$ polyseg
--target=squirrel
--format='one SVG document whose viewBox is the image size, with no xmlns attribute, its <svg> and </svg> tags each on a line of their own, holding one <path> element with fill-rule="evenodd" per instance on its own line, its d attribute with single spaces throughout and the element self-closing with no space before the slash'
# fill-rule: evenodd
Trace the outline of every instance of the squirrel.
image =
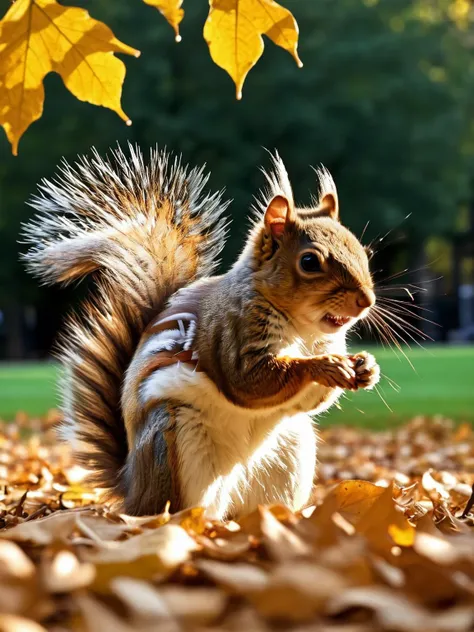
<svg viewBox="0 0 474 632">
<path fill-rule="evenodd" d="M 38 213 L 22 231 L 29 250 L 24 256 L 28 269 L 46 283 L 67 284 L 93 273 L 94 289 L 79 315 L 71 315 L 60 342 L 59 356 L 64 366 L 62 438 L 70 442 L 76 461 L 89 471 L 92 484 L 102 489 L 129 515 L 150 515 L 197 506 L 205 507 L 207 516 L 224 521 L 251 511 L 260 504 L 283 503 L 296 512 L 309 502 L 315 478 L 317 437 L 313 416 L 327 410 L 345 390 L 370 389 L 379 381 L 379 368 L 373 356 L 365 352 L 349 355 L 346 349 L 346 332 L 368 313 L 376 298 L 367 253 L 357 238 L 340 223 L 338 197 L 333 179 L 325 168 L 318 169 L 319 195 L 310 208 L 296 208 L 288 175 L 277 152 L 272 158 L 272 170 L 266 175 L 267 186 L 253 207 L 254 219 L 243 250 L 234 265 L 225 274 L 214 274 L 228 232 L 223 193 L 203 193 L 209 177 L 202 169 L 189 169 L 171 155 L 154 148 L 147 163 L 138 147 L 129 145 L 129 155 L 119 147 L 103 159 L 94 149 L 91 158 L 81 157 L 73 168 L 64 161 L 56 178 L 44 181 L 30 203 Z"/>
</svg>

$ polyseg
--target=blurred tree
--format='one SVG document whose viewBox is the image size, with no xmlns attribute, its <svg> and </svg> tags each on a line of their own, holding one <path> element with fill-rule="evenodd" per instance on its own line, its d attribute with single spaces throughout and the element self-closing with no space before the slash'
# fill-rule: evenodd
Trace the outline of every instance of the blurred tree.
<svg viewBox="0 0 474 632">
<path fill-rule="evenodd" d="M 234 220 L 225 258 L 225 266 L 236 256 L 247 227 L 247 214 L 253 196 L 264 181 L 256 166 L 269 163 L 263 147 L 277 148 L 287 165 L 297 199 L 305 205 L 315 189 L 314 174 L 307 165 L 323 162 L 333 173 L 340 193 L 342 218 L 358 235 L 370 219 L 366 237 L 382 234 L 400 224 L 409 212 L 413 215 L 402 225 L 407 236 L 407 257 L 415 262 L 425 237 L 446 233 L 454 225 L 459 205 L 471 197 L 474 144 L 473 98 L 474 94 L 474 57 L 468 43 L 469 32 L 460 30 L 449 17 L 449 2 L 430 2 L 437 10 L 431 15 L 423 3 L 406 0 L 343 0 L 287 1 L 301 28 L 300 51 L 306 67 L 298 73 L 284 52 L 272 46 L 249 76 L 244 100 L 236 103 L 228 89 L 230 80 L 211 61 L 199 27 L 206 19 L 205 3 L 189 3 L 186 19 L 181 26 L 182 44 L 176 45 L 168 26 L 154 18 L 153 8 L 124 1 L 96 0 L 95 16 L 112 26 L 118 38 L 142 50 L 141 59 L 128 61 L 129 73 L 124 89 L 123 106 L 134 122 L 129 129 L 107 111 L 85 106 L 66 93 L 55 76 L 46 78 L 48 95 L 44 116 L 24 137 L 20 157 L 10 157 L 7 143 L 2 138 L 0 233 L 0 310 L 8 305 L 43 304 L 64 295 L 37 289 L 35 281 L 26 277 L 18 261 L 16 240 L 20 225 L 32 212 L 24 203 L 41 177 L 51 177 L 62 155 L 71 160 L 94 144 L 102 153 L 117 140 L 137 142 L 144 148 L 157 143 L 184 155 L 184 161 L 196 164 L 206 162 L 212 173 L 210 188 L 225 188 L 234 201 L 230 211 Z M 60 318 L 59 309 L 51 309 L 51 320 Z"/>
</svg>

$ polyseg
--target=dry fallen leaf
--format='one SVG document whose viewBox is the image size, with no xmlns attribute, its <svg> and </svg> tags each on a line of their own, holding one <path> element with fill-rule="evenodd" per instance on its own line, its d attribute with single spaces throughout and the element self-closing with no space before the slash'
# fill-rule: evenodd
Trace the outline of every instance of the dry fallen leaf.
<svg viewBox="0 0 474 632">
<path fill-rule="evenodd" d="M 74 529 L 76 522 L 76 515 L 74 511 L 68 512 L 55 513 L 44 518 L 19 524 L 7 532 L 0 532 L 0 538 L 7 538 L 19 542 L 31 542 L 37 545 L 46 545 L 50 544 L 56 540 L 61 540 L 66 541 Z"/>
<path fill-rule="evenodd" d="M 96 565 L 96 577 L 94 581 L 94 589 L 101 593 L 109 594 L 111 581 L 118 576 L 127 576 L 136 578 L 149 579 L 156 577 L 164 578 L 190 558 L 190 554 L 201 547 L 180 527 L 176 525 L 166 524 L 160 528 L 150 530 L 124 541 L 110 543 L 92 551 L 83 553 L 83 559 Z"/>
<path fill-rule="evenodd" d="M 112 632 L 134 632 L 134 628 L 130 626 L 117 615 L 98 600 L 86 595 L 79 595 L 74 600 L 82 616 L 83 629 L 87 632 L 106 632 L 110 630 Z"/>
<path fill-rule="evenodd" d="M 105 521 L 98 516 L 90 515 L 87 513 L 78 513 L 75 522 L 77 529 L 85 536 L 99 544 L 103 545 L 107 542 L 116 540 L 120 538 L 127 532 L 133 532 L 133 528 L 122 522 L 117 522 Z"/>
<path fill-rule="evenodd" d="M 474 433 L 458 430 L 449 420 L 419 418 L 398 429 L 379 433 L 341 427 L 321 430 L 320 465 L 312 507 L 296 513 L 280 505 L 261 508 L 235 521 L 220 523 L 206 519 L 201 508 L 140 518 L 118 514 L 101 502 L 98 490 L 81 488 L 83 472 L 72 464 L 68 447 L 54 442 L 48 418 L 31 420 L 24 413 L 11 423 L 0 426 L 0 631 L 101 632 L 112 630 L 119 632 L 224 632 L 290 630 L 296 632 L 474 632 L 474 517 L 468 503 L 474 479 Z"/>
<path fill-rule="evenodd" d="M 19 546 L 12 542 L 4 541 L 0 541 L 0 613 L 5 612 L 13 615 L 22 615 L 29 611 L 33 605 L 37 596 L 39 584 L 35 566 L 32 562 Z M 0 623 L 0 630 L 3 629 Z"/>
<path fill-rule="evenodd" d="M 312 551 L 311 547 L 301 538 L 299 534 L 280 522 L 273 513 L 264 507 L 259 508 L 262 518 L 261 522 L 262 542 L 267 549 L 271 558 L 277 561 L 284 561 L 310 555 Z"/>
<path fill-rule="evenodd" d="M 392 485 L 382 491 L 383 492 L 371 506 L 360 518 L 356 526 L 356 531 L 366 536 L 371 544 L 378 548 L 385 548 L 393 545 L 406 546 L 412 546 L 415 538 L 415 529 L 406 518 L 401 508 L 394 502 L 393 497 L 394 491 Z"/>
<path fill-rule="evenodd" d="M 427 631 L 434 632 L 467 632 L 474 620 L 474 607 L 460 610 L 444 611 L 442 615 L 425 610 L 412 601 L 394 591 L 379 587 L 353 588 L 334 598 L 329 607 L 329 611 L 334 614 L 339 613 L 343 610 L 356 607 L 369 609 L 373 611 L 379 623 L 386 629 L 396 632 L 423 632 Z"/>
<path fill-rule="evenodd" d="M 74 7 L 65 7 L 52 0 L 17 0 L 10 8 L 0 23 L 0 120 L 16 156 L 20 138 L 27 128 L 42 115 L 44 99 L 43 79 L 50 72 L 56 72 L 61 75 L 65 85 L 75 97 L 80 100 L 112 109 L 125 121 L 130 122 L 121 107 L 121 92 L 125 74 L 125 65 L 111 53 L 121 53 L 138 56 L 139 52 L 116 39 L 110 29 L 104 24 L 91 18 L 85 9 Z"/>
<path fill-rule="evenodd" d="M 163 598 L 156 589 L 146 582 L 142 580 L 134 579 L 127 577 L 118 577 L 111 582 L 112 590 L 135 615 L 143 619 L 165 619 L 171 616 L 168 606 Z"/>
<path fill-rule="evenodd" d="M 422 477 L 422 486 L 430 495 L 434 494 L 438 494 L 439 498 L 445 500 L 450 500 L 450 495 L 445 486 L 434 479 L 430 471 L 426 471 Z"/>
<path fill-rule="evenodd" d="M 201 560 L 197 563 L 197 567 L 204 572 L 207 576 L 218 584 L 238 593 L 261 590 L 268 585 L 268 573 L 259 567 L 248 564 L 240 563 L 226 564 L 211 560 Z"/>
<path fill-rule="evenodd" d="M 249 597 L 262 616 L 274 619 L 300 621 L 311 620 L 315 615 L 324 611 L 326 604 L 333 594 L 341 592 L 348 585 L 346 579 L 340 574 L 331 569 L 317 565 L 313 562 L 299 562 L 287 563 L 277 566 L 267 586 L 260 590 L 250 594 Z"/>
<path fill-rule="evenodd" d="M 96 570 L 93 564 L 87 563 L 81 563 L 75 555 L 71 551 L 65 550 L 60 550 L 50 562 L 44 564 L 43 569 L 43 584 L 48 592 L 57 593 L 65 593 L 74 591 L 89 586 L 93 581 L 96 574 Z"/>
<path fill-rule="evenodd" d="M 333 511 L 337 511 L 340 515 L 354 525 L 358 523 L 384 492 L 384 488 L 375 485 L 369 482 L 361 480 L 348 480 L 340 483 L 326 495 L 325 502 L 332 505 Z"/>
<path fill-rule="evenodd" d="M 0 614 L 0 628 L 1 632 L 46 632 L 45 628 L 33 621 L 25 619 L 26 618 L 10 615 L 6 615 Z"/>
<path fill-rule="evenodd" d="M 298 36 L 298 26 L 291 12 L 273 0 L 210 0 L 210 11 L 204 27 L 204 37 L 209 46 L 211 57 L 216 64 L 228 72 L 235 84 L 237 99 L 241 99 L 243 84 L 248 73 L 262 55 L 264 48 L 263 35 L 267 36 L 277 45 L 288 51 L 294 58 L 299 67 L 303 66 L 297 54 Z"/>
<path fill-rule="evenodd" d="M 0 541 L 0 579 L 3 579 L 4 577 L 21 579 L 26 579 L 34 575 L 35 571 L 35 566 L 19 547 L 15 543 L 8 541 Z"/>
<path fill-rule="evenodd" d="M 185 623 L 192 623 L 200 625 L 205 625 L 210 624 L 217 620 L 226 607 L 227 599 L 224 593 L 216 588 L 200 587 L 194 587 L 168 586 L 160 590 L 160 593 L 170 614 Z"/>
</svg>

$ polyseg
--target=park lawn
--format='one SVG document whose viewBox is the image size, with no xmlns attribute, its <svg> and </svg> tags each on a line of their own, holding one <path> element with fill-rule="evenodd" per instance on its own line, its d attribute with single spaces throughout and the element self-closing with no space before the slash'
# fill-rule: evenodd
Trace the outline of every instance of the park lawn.
<svg viewBox="0 0 474 632">
<path fill-rule="evenodd" d="M 346 423 L 374 428 L 382 428 L 397 424 L 418 414 L 429 415 L 439 414 L 461 421 L 474 421 L 474 347 L 440 346 L 429 346 L 425 349 L 405 350 L 415 370 L 403 356 L 397 357 L 392 351 L 379 347 L 371 349 L 380 364 L 383 377 L 377 391 L 350 393 L 340 401 L 341 410 L 334 408 L 319 418 L 320 424 Z M 23 411 L 34 416 L 45 414 L 49 408 L 58 406 L 57 387 L 58 367 L 54 363 L 0 364 L 0 419 L 13 419 L 17 411 Z M 389 379 L 398 385 L 398 392 L 391 387 Z M 353 345 L 353 351 L 359 350 Z"/>
<path fill-rule="evenodd" d="M 58 365 L 52 362 L 34 363 L 29 363 L 0 364 L 0 419 L 12 420 L 18 411 L 23 411 L 32 416 L 42 416 L 50 409 L 59 406 L 59 397 L 57 383 L 59 372 Z"/>
<path fill-rule="evenodd" d="M 376 348 L 370 350 L 376 357 L 381 368 L 382 378 L 376 390 L 350 393 L 340 400 L 341 410 L 333 409 L 319 420 L 323 426 L 333 423 L 347 423 L 374 428 L 381 428 L 399 423 L 417 415 L 443 415 L 458 421 L 474 421 L 474 346 L 439 346 L 431 345 L 423 349 L 404 350 L 414 368 L 399 352 L 396 356 L 392 349 Z"/>
</svg>

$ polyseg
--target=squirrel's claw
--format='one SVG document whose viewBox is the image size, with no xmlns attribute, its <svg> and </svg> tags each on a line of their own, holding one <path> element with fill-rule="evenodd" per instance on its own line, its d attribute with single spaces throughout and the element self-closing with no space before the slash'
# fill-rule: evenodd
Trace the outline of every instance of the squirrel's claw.
<svg viewBox="0 0 474 632">
<path fill-rule="evenodd" d="M 369 390 L 375 387 L 375 385 L 380 381 L 380 368 L 373 355 L 365 351 L 349 356 L 353 362 L 354 369 L 356 374 L 356 382 L 357 388 L 361 388 Z"/>
</svg>

